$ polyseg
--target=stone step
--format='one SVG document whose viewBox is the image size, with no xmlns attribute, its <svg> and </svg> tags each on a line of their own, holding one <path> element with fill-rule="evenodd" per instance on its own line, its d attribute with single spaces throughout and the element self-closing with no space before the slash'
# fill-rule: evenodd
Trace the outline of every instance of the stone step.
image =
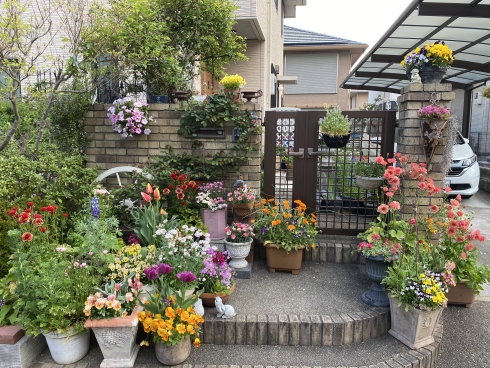
<svg viewBox="0 0 490 368">
<path fill-rule="evenodd" d="M 426 347 L 415 350 L 411 350 L 389 335 L 384 336 L 359 345 L 339 346 L 290 346 L 222 345 L 204 344 L 198 349 L 192 348 L 190 355 L 183 364 L 173 367 L 178 368 L 309 368 L 347 368 L 433 368 L 441 349 L 442 327 L 440 323 L 436 330 L 436 341 Z M 98 368 L 103 358 L 98 345 L 92 344 L 88 355 L 76 364 L 63 366 L 54 364 L 47 349 L 42 353 L 30 368 Z M 134 368 L 158 368 L 163 367 L 156 358 L 153 346 L 141 347 L 135 363 Z"/>
</svg>

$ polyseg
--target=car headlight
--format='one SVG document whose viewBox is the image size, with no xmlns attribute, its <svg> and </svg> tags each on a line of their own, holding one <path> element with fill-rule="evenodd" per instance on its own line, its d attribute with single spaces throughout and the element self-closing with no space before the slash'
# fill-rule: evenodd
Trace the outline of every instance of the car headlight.
<svg viewBox="0 0 490 368">
<path fill-rule="evenodd" d="M 473 165 L 477 160 L 477 155 L 475 154 L 470 158 L 462 160 L 461 161 L 461 166 L 464 167 L 469 167 Z"/>
</svg>

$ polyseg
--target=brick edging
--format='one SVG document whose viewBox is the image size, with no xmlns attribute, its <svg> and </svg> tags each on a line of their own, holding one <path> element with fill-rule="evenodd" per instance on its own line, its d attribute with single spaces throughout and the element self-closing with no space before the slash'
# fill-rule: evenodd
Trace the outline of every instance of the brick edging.
<svg viewBox="0 0 490 368">
<path fill-rule="evenodd" d="M 206 315 L 202 331 L 202 340 L 203 344 L 228 345 L 269 345 L 292 346 L 339 346 L 365 342 L 383 335 L 387 333 L 390 327 L 390 319 L 389 308 L 370 308 L 363 311 L 333 315 L 288 315 L 284 314 L 274 315 L 238 315 L 229 319 L 224 319 L 211 315 Z"/>
</svg>

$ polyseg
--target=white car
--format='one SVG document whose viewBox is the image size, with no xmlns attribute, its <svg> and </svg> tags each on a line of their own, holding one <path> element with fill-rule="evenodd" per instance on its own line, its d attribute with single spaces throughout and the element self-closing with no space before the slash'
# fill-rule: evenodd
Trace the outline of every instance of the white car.
<svg viewBox="0 0 490 368">
<path fill-rule="evenodd" d="M 480 170 L 477 158 L 469 144 L 469 140 L 465 138 L 458 132 L 456 138 L 453 148 L 452 165 L 445 179 L 446 185 L 451 187 L 452 191 L 450 193 L 451 196 L 459 194 L 464 198 L 468 198 L 479 191 Z"/>
</svg>

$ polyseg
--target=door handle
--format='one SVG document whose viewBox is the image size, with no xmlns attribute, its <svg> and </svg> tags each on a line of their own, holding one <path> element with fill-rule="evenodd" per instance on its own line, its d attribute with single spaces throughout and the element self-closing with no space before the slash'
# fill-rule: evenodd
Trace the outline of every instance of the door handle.
<svg viewBox="0 0 490 368">
<path fill-rule="evenodd" d="M 284 157 L 287 156 L 295 156 L 300 158 L 304 158 L 304 148 L 300 148 L 299 147 L 298 152 L 290 152 L 287 154 L 283 154 L 285 155 L 277 154 L 280 152 L 276 152 L 276 156 Z"/>
<path fill-rule="evenodd" d="M 312 158 L 314 156 L 318 156 L 324 154 L 324 152 L 320 151 L 313 151 L 313 148 L 308 148 L 308 158 Z"/>
</svg>

